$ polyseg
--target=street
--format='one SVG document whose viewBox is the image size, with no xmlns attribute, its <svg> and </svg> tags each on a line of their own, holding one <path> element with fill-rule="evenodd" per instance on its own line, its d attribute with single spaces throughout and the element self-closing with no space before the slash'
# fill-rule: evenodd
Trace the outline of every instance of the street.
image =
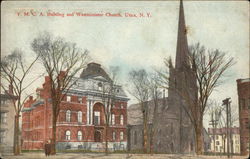
<svg viewBox="0 0 250 159">
<path fill-rule="evenodd" d="M 221 156 L 207 156 L 203 155 L 199 156 L 195 155 L 189 155 L 169 154 L 156 154 L 152 155 L 148 154 L 110 154 L 107 156 L 103 153 L 59 153 L 54 156 L 52 156 L 46 157 L 44 153 L 38 152 L 36 153 L 23 153 L 19 156 L 7 155 L 2 157 L 2 159 L 41 159 L 45 158 L 50 159 L 87 159 L 91 158 L 104 159 L 216 159 L 216 158 L 220 159 L 224 159 L 228 158 L 225 156 L 219 157 Z M 235 156 L 231 159 L 247 159 L 247 157 L 241 156 Z"/>
</svg>

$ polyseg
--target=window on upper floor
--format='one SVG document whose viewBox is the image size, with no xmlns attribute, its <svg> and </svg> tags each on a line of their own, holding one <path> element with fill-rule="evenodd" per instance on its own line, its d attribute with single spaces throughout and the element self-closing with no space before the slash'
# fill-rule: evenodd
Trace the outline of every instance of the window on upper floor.
<svg viewBox="0 0 250 159">
<path fill-rule="evenodd" d="M 78 97 L 78 103 L 82 103 L 82 97 Z"/>
<path fill-rule="evenodd" d="M 121 109 L 125 108 L 124 107 L 124 104 L 122 102 L 120 105 Z"/>
<path fill-rule="evenodd" d="M 220 142 L 218 141 L 216 141 L 216 145 L 220 145 Z"/>
<path fill-rule="evenodd" d="M 71 120 L 71 112 L 72 111 L 68 110 L 66 112 L 66 122 L 70 122 Z"/>
<path fill-rule="evenodd" d="M 124 140 L 124 132 L 122 130 L 120 133 L 120 140 Z"/>
<path fill-rule="evenodd" d="M 66 101 L 69 102 L 71 102 L 71 96 L 67 95 L 66 97 Z"/>
<path fill-rule="evenodd" d="M 7 103 L 7 100 L 2 98 L 1 101 L 1 105 L 3 105 Z"/>
<path fill-rule="evenodd" d="M 78 141 L 81 141 L 82 139 L 82 131 L 78 131 L 77 136 Z"/>
<path fill-rule="evenodd" d="M 218 135 L 214 135 L 216 136 L 216 140 L 220 139 L 219 138 L 219 136 Z"/>
<path fill-rule="evenodd" d="M 7 113 L 6 112 L 2 112 L 0 115 L 1 115 L 1 123 L 3 124 L 7 123 Z"/>
<path fill-rule="evenodd" d="M 94 125 L 100 125 L 100 112 L 98 111 L 94 111 Z"/>
<path fill-rule="evenodd" d="M 115 140 L 116 140 L 116 133 L 114 131 L 112 134 L 112 139 Z"/>
<path fill-rule="evenodd" d="M 80 111 L 79 110 L 77 114 L 78 116 L 78 122 L 81 123 L 82 121 L 82 112 Z"/>
<path fill-rule="evenodd" d="M 4 143 L 5 141 L 5 131 L 1 131 L 0 134 L 0 143 Z"/>
<path fill-rule="evenodd" d="M 99 82 L 98 85 L 98 90 L 101 91 L 102 90 L 102 86 L 103 86 L 101 82 Z"/>
<path fill-rule="evenodd" d="M 70 140 L 71 134 L 71 133 L 68 129 L 65 134 L 65 138 L 66 140 Z"/>
<path fill-rule="evenodd" d="M 123 125 L 124 125 L 124 118 L 122 114 L 120 117 L 120 124 Z"/>
<path fill-rule="evenodd" d="M 111 125 L 115 125 L 115 114 L 111 114 Z"/>
</svg>

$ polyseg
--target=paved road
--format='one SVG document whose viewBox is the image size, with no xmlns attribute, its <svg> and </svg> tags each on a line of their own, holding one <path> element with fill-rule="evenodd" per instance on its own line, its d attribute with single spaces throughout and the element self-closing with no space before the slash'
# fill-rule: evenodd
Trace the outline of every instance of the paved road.
<svg viewBox="0 0 250 159">
<path fill-rule="evenodd" d="M 23 153 L 19 156 L 15 156 L 11 155 L 2 156 L 3 159 L 49 159 L 218 159 L 225 159 L 228 157 L 224 156 L 223 157 L 217 156 L 205 156 L 187 155 L 180 155 L 160 154 L 156 154 L 152 155 L 144 154 L 109 154 L 108 156 L 104 156 L 106 155 L 102 153 L 58 153 L 57 155 L 53 156 L 46 157 L 43 153 L 39 152 L 40 153 Z M 235 156 L 231 159 L 247 159 L 247 157 L 239 156 Z"/>
</svg>

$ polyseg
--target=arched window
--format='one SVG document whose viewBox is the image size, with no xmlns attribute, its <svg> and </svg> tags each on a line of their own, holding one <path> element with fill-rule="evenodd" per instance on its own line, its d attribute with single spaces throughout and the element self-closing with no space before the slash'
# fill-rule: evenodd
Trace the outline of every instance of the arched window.
<svg viewBox="0 0 250 159">
<path fill-rule="evenodd" d="M 77 115 L 78 113 L 78 122 L 80 122 L 81 124 L 82 120 L 82 112 L 80 111 L 78 111 Z"/>
<path fill-rule="evenodd" d="M 124 134 L 122 130 L 120 133 L 120 140 L 124 140 Z"/>
<path fill-rule="evenodd" d="M 70 122 L 71 116 L 71 112 L 72 111 L 68 110 L 66 112 L 66 122 Z"/>
<path fill-rule="evenodd" d="M 137 133 L 138 132 L 134 131 L 134 143 L 136 146 L 137 142 Z"/>
<path fill-rule="evenodd" d="M 112 114 L 111 117 L 111 125 L 115 125 L 115 114 Z"/>
<path fill-rule="evenodd" d="M 120 124 L 123 125 L 124 125 L 124 118 L 122 114 L 120 117 Z"/>
<path fill-rule="evenodd" d="M 171 130 L 170 128 L 171 132 L 171 136 L 173 133 L 173 123 L 171 123 Z"/>
<path fill-rule="evenodd" d="M 65 134 L 66 138 L 66 140 L 70 140 L 70 137 L 71 133 L 68 129 Z"/>
<path fill-rule="evenodd" d="M 99 82 L 98 85 L 98 90 L 101 91 L 102 90 L 102 86 L 103 86 L 101 82 Z"/>
<path fill-rule="evenodd" d="M 82 131 L 78 131 L 77 136 L 77 138 L 80 142 L 82 139 Z"/>
<path fill-rule="evenodd" d="M 113 131 L 112 136 L 113 140 L 117 139 L 116 138 L 116 133 L 114 132 Z"/>
</svg>

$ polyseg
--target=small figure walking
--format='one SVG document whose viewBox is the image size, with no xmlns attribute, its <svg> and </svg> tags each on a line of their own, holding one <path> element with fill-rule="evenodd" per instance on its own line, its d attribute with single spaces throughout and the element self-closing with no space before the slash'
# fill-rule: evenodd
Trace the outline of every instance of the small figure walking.
<svg viewBox="0 0 250 159">
<path fill-rule="evenodd" d="M 50 151 L 51 147 L 49 141 L 47 141 L 44 146 L 44 149 L 46 157 L 50 155 Z"/>
</svg>

